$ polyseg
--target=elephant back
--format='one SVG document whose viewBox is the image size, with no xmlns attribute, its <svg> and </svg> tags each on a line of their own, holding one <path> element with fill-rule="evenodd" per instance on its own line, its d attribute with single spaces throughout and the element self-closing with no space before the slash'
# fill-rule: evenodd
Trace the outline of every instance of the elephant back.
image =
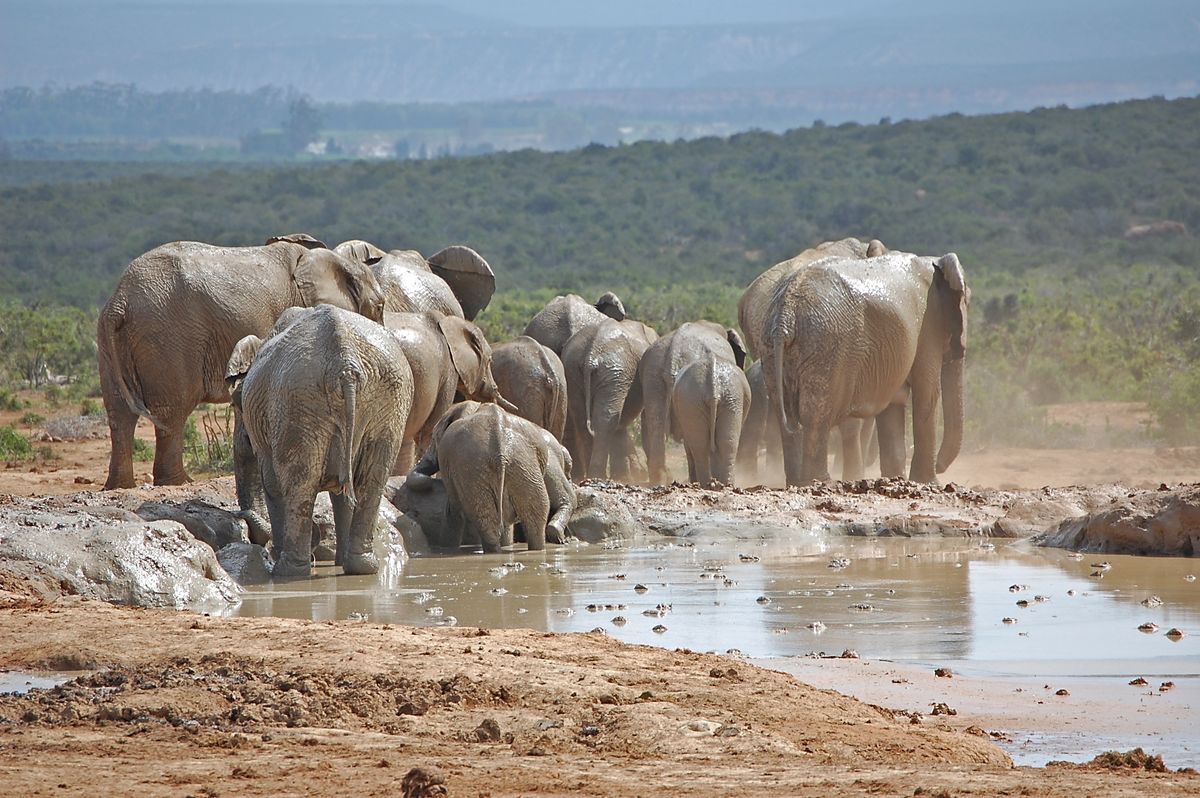
<svg viewBox="0 0 1200 798">
<path fill-rule="evenodd" d="M 374 273 L 385 295 L 385 310 L 397 313 L 419 313 L 428 311 L 465 318 L 462 307 L 448 285 L 434 273 L 416 268 L 415 263 L 425 264 L 422 258 L 414 251 L 415 259 L 405 252 L 391 252 L 372 264 L 371 269 Z"/>
</svg>

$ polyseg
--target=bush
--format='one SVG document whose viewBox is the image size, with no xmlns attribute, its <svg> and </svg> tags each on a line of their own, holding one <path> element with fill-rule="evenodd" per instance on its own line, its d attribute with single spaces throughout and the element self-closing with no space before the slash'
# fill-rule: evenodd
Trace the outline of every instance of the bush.
<svg viewBox="0 0 1200 798">
<path fill-rule="evenodd" d="M 133 441 L 133 460 L 140 462 L 153 462 L 155 450 L 153 446 L 142 439 L 135 437 Z"/>
<path fill-rule="evenodd" d="M 0 410 L 14 411 L 22 409 L 22 403 L 19 397 L 13 392 L 6 390 L 0 390 Z"/>
<path fill-rule="evenodd" d="M 19 460 L 28 459 L 32 454 L 32 447 L 28 439 L 19 433 L 11 426 L 0 427 L 0 459 L 9 460 Z"/>
<path fill-rule="evenodd" d="M 186 466 L 189 471 L 203 473 L 232 473 L 233 467 L 232 445 L 233 437 L 233 409 L 231 405 L 225 405 L 222 410 L 210 406 L 202 409 L 198 425 L 195 416 L 189 417 L 185 425 L 183 439 Z"/>
<path fill-rule="evenodd" d="M 103 407 L 93 399 L 89 398 L 85 398 L 81 403 L 80 408 L 80 416 L 102 416 L 106 413 Z"/>
<path fill-rule="evenodd" d="M 28 411 L 19 418 L 18 423 L 25 426 L 35 426 L 41 423 L 46 419 L 41 415 L 32 411 Z"/>
</svg>

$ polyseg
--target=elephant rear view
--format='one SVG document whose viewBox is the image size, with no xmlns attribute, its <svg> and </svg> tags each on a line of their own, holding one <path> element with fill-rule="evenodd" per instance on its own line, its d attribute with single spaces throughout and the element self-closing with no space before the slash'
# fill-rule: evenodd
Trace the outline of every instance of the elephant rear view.
<svg viewBox="0 0 1200 798">
<path fill-rule="evenodd" d="M 710 353 L 685 366 L 675 379 L 671 395 L 671 427 L 679 430 L 684 443 L 689 469 L 689 481 L 706 485 L 713 481 L 731 485 L 744 416 L 751 406 L 751 389 L 744 373 L 736 364 Z"/>
<path fill-rule="evenodd" d="M 156 445 L 153 471 L 155 484 L 179 484 L 189 480 L 183 466 L 183 428 L 189 414 L 200 402 L 228 402 L 230 398 L 223 378 L 227 362 L 236 343 L 246 335 L 266 336 L 283 310 L 293 306 L 334 305 L 378 321 L 382 318 L 383 294 L 373 274 L 363 264 L 343 258 L 309 236 L 295 235 L 270 239 L 265 246 L 232 248 L 193 242 L 170 242 L 132 260 L 98 319 L 97 338 L 101 383 L 112 445 L 106 489 L 133 487 L 132 435 L 139 416 L 148 417 L 155 425 Z"/>
<path fill-rule="evenodd" d="M 763 373 L 785 434 L 797 435 L 796 425 L 802 426 L 802 458 L 785 451 L 785 466 L 789 485 L 828 478 L 827 455 L 830 428 L 852 418 L 876 418 L 882 475 L 894 476 L 903 474 L 905 409 L 910 392 L 913 406 L 914 451 L 909 478 L 929 483 L 954 460 L 961 445 L 963 424 L 963 365 L 969 291 L 959 259 L 953 252 L 936 259 L 898 252 L 872 258 L 828 258 L 793 273 L 776 288 L 765 329 Z M 941 449 L 936 451 L 936 409 L 941 399 L 945 431 Z"/>
<path fill-rule="evenodd" d="M 331 492 L 338 543 L 338 559 L 346 573 L 371 574 L 378 568 L 371 544 L 380 501 L 389 471 L 400 448 L 413 396 L 412 374 L 400 345 L 385 328 L 360 316 L 329 306 L 310 309 L 293 309 L 283 314 L 265 342 L 252 335 L 237 343 L 226 375 L 240 397 L 239 425 L 252 452 L 236 458 L 239 499 L 243 511 L 252 511 L 260 489 L 269 513 L 276 577 L 308 575 L 312 552 L 311 523 L 315 494 L 327 490 Z"/>
<path fill-rule="evenodd" d="M 575 333 L 609 318 L 619 321 L 626 319 L 625 308 L 618 297 L 610 291 L 601 296 L 594 306 L 576 294 L 560 295 L 549 302 L 525 327 L 523 335 L 531 337 L 561 357 L 566 343 Z"/>
<path fill-rule="evenodd" d="M 514 411 L 520 416 L 548 430 L 561 442 L 564 438 L 567 410 L 567 384 L 563 365 L 560 358 L 550 349 L 529 336 L 519 336 L 513 340 L 495 346 L 492 351 L 492 370 L 498 387 L 502 395 L 520 397 L 520 406 Z"/>
</svg>

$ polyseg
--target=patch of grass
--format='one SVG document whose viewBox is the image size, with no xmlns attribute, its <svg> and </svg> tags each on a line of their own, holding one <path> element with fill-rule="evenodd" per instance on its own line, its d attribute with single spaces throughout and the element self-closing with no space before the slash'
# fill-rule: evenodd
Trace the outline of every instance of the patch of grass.
<svg viewBox="0 0 1200 798">
<path fill-rule="evenodd" d="M 81 403 L 80 408 L 80 416 L 100 416 L 105 414 L 103 406 L 91 398 L 84 398 Z"/>
<path fill-rule="evenodd" d="M 55 385 L 51 385 L 45 389 L 44 395 L 47 402 L 51 408 L 58 408 L 62 401 L 64 393 L 63 389 L 59 386 Z"/>
<path fill-rule="evenodd" d="M 30 426 L 35 426 L 44 422 L 45 417 L 33 411 L 28 411 L 21 416 L 18 421 L 21 425 Z"/>
<path fill-rule="evenodd" d="M 22 403 L 20 399 L 14 392 L 0 388 L 0 410 L 13 411 L 22 409 Z"/>
<path fill-rule="evenodd" d="M 140 462 L 153 462 L 155 451 L 154 446 L 142 439 L 135 437 L 133 443 L 133 460 Z"/>
<path fill-rule="evenodd" d="M 7 460 L 19 460 L 28 459 L 32 454 L 32 447 L 27 438 L 19 433 L 11 426 L 0 427 L 0 459 Z"/>
<path fill-rule="evenodd" d="M 36 454 L 38 458 L 44 461 L 52 461 L 61 459 L 61 454 L 59 453 L 49 445 L 43 445 L 39 447 L 38 446 Z"/>
<path fill-rule="evenodd" d="M 186 467 L 190 472 L 207 473 L 233 473 L 233 433 L 234 419 L 232 405 L 219 406 L 204 406 L 197 422 L 197 416 L 189 417 L 184 428 L 183 441 Z"/>
</svg>

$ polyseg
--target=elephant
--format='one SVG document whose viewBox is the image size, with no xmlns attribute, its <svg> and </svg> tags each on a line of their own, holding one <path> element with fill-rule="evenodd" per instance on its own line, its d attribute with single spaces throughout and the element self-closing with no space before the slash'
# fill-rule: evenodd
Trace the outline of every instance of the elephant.
<svg viewBox="0 0 1200 798">
<path fill-rule="evenodd" d="M 796 272 L 826 258 L 837 257 L 863 259 L 887 254 L 887 248 L 877 238 L 865 243 L 855 237 L 836 241 L 824 242 L 772 267 L 751 282 L 738 303 L 738 317 L 748 352 L 758 362 L 764 357 L 771 303 L 780 286 L 786 284 Z M 863 460 L 861 443 L 856 449 L 854 444 L 869 436 L 874 427 L 868 428 L 864 436 L 864 426 L 857 421 L 848 421 L 841 430 L 843 479 L 857 479 L 863 476 Z M 780 430 L 782 448 L 786 456 L 797 457 L 801 444 L 796 434 Z M 759 402 L 759 409 L 765 410 L 776 403 L 769 382 L 765 384 L 767 404 Z M 756 417 L 750 422 L 750 435 L 766 429 Z M 751 455 L 749 451 L 743 463 L 749 466 Z M 770 417 L 778 417 L 778 412 L 772 412 Z"/>
<path fill-rule="evenodd" d="M 556 296 L 528 323 L 523 332 L 548 348 L 560 357 L 567 342 L 574 334 L 585 328 L 609 318 L 622 322 L 627 315 L 621 300 L 613 293 L 607 292 L 602 295 L 594 306 L 589 304 L 580 296 L 573 294 Z"/>
<path fill-rule="evenodd" d="M 913 408 L 914 450 L 908 478 L 930 483 L 953 462 L 961 446 L 963 427 L 963 372 L 969 291 L 959 258 L 952 252 L 937 258 L 894 252 L 866 259 L 839 257 L 822 260 L 790 274 L 777 288 L 765 326 L 763 370 L 782 429 L 792 435 L 802 435 L 802 457 L 784 455 L 788 485 L 828 479 L 827 450 L 830 428 L 850 418 L 876 418 L 883 477 L 903 475 L 905 411 L 910 392 Z M 936 451 L 936 414 L 939 398 L 942 404 L 944 432 L 940 450 Z"/>
<path fill-rule="evenodd" d="M 458 548 L 464 540 L 478 539 L 486 552 L 496 552 L 513 542 L 512 523 L 521 522 L 529 550 L 543 550 L 547 541 L 561 543 L 566 541 L 567 523 L 575 507 L 575 492 L 569 477 L 571 462 L 569 453 L 548 431 L 497 406 L 466 402 L 455 405 L 436 423 L 431 444 L 406 480 L 413 490 L 421 490 L 433 474 L 439 473 L 446 492 L 446 538 L 440 542 L 443 547 Z"/>
<path fill-rule="evenodd" d="M 498 387 L 492 371 L 493 353 L 484 335 L 475 324 L 460 317 L 433 313 L 394 313 L 385 310 L 383 324 L 399 341 L 413 375 L 413 402 L 404 434 L 404 443 L 391 474 L 405 474 L 413 466 L 414 450 L 422 451 L 428 446 L 434 425 L 455 400 L 456 393 L 470 400 L 496 402 L 506 409 L 514 412 L 518 409 L 505 399 Z"/>
<path fill-rule="evenodd" d="M 575 462 L 575 477 L 605 478 L 611 472 L 612 479 L 623 480 L 628 479 L 628 461 L 633 449 L 628 432 L 629 422 L 642 411 L 639 404 L 627 400 L 636 378 L 638 365 L 644 353 L 659 338 L 653 328 L 631 319 L 606 319 L 575 333 L 563 347 L 562 359 L 568 387 L 567 443 Z"/>
<path fill-rule="evenodd" d="M 642 422 L 642 437 L 651 484 L 661 484 L 671 481 L 666 466 L 666 441 L 673 389 L 677 376 L 688 365 L 712 355 L 742 367 L 747 352 L 738 332 L 710 321 L 687 322 L 654 342 L 644 353 L 637 368 L 637 377 L 627 397 L 622 422 L 626 426 L 640 407 Z"/>
<path fill-rule="evenodd" d="M 238 342 L 229 360 L 225 377 L 236 398 L 237 419 L 235 475 L 241 512 L 252 519 L 264 501 L 269 514 L 275 578 L 308 576 L 312 559 L 312 513 L 317 492 L 330 490 L 337 536 L 338 560 L 346 574 L 373 574 L 378 568 L 371 541 L 388 473 L 398 453 L 413 400 L 413 375 L 399 341 L 381 325 L 335 307 L 322 306 L 310 309 L 292 309 L 282 314 L 266 340 L 250 334 Z"/>
<path fill-rule="evenodd" d="M 230 397 L 222 376 L 235 343 L 247 335 L 266 336 L 285 308 L 326 303 L 363 314 L 376 322 L 382 318 L 384 295 L 374 274 L 361 264 L 336 254 L 311 236 L 297 234 L 269 239 L 264 246 L 235 248 L 219 247 L 197 242 L 171 242 L 144 253 L 128 265 L 98 319 L 97 338 L 100 377 L 112 444 L 105 489 L 133 487 L 133 433 L 139 416 L 147 416 L 155 425 L 156 443 L 153 471 L 155 485 L 180 484 L 190 481 L 183 464 L 183 429 L 188 416 L 200 402 L 228 402 Z"/>
<path fill-rule="evenodd" d="M 708 351 L 682 368 L 675 379 L 670 396 L 670 425 L 683 439 L 688 463 L 689 481 L 706 485 L 712 482 L 731 484 L 744 415 L 752 405 L 750 386 L 740 366 L 724 358 L 722 353 Z"/>
<path fill-rule="evenodd" d="M 548 430 L 560 442 L 564 439 L 567 410 L 567 384 L 563 365 L 558 355 L 529 336 L 519 336 L 512 340 L 495 346 L 492 351 L 492 369 L 499 391 L 506 396 L 520 396 L 520 409 L 510 411 Z"/>
<path fill-rule="evenodd" d="M 387 310 L 394 312 L 417 312 L 432 311 L 473 320 L 489 302 L 495 291 L 495 277 L 489 265 L 478 253 L 468 247 L 455 245 L 444 248 L 426 260 L 418 251 L 398 249 L 386 252 L 366 241 L 352 240 L 338 244 L 334 251 L 367 265 L 372 269 L 385 293 Z"/>
</svg>

